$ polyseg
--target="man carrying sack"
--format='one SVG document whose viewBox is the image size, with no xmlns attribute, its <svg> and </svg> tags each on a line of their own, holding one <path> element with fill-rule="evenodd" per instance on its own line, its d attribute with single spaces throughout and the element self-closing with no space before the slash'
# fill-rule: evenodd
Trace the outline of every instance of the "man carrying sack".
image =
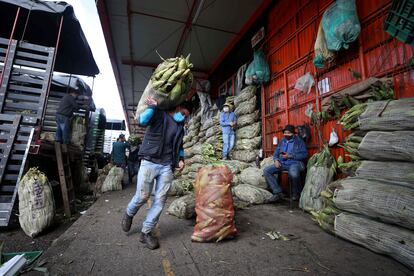
<svg viewBox="0 0 414 276">
<path fill-rule="evenodd" d="M 128 205 L 122 220 L 122 228 L 126 233 L 130 230 L 133 218 L 143 204 L 147 202 L 153 190 L 155 191 L 154 199 L 144 221 L 140 236 L 140 242 L 144 243 L 148 249 L 155 249 L 159 247 L 159 242 L 153 231 L 158 221 L 165 204 L 167 198 L 167 194 L 171 186 L 173 178 L 173 171 L 176 167 L 181 171 L 184 167 L 184 154 L 183 145 L 184 127 L 185 119 L 189 114 L 188 110 L 180 106 L 168 111 L 164 111 L 157 108 L 158 104 L 152 97 L 148 97 L 145 102 L 148 106 L 137 118 L 139 125 L 146 128 L 144 139 L 139 152 L 139 156 L 142 160 L 137 180 L 137 188 L 136 193 Z M 156 180 L 155 189 L 154 186 L 154 180 Z"/>
</svg>

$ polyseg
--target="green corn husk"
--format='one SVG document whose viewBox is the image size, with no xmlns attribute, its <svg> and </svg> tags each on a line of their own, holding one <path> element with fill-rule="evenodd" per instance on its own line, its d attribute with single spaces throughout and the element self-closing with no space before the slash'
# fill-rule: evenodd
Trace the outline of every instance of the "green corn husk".
<svg viewBox="0 0 414 276">
<path fill-rule="evenodd" d="M 300 208 L 310 212 L 311 211 L 320 211 L 323 207 L 323 200 L 321 197 L 321 193 L 333 179 L 334 175 L 336 172 L 337 163 L 334 157 L 330 153 L 328 145 L 324 145 L 323 149 L 319 153 L 315 154 L 309 159 L 307 167 L 307 172 L 305 184 L 300 198 L 299 204 Z"/>
<path fill-rule="evenodd" d="M 335 235 L 365 247 L 377 253 L 388 255 L 391 257 L 413 269 L 414 269 L 414 236 L 413 232 L 404 228 L 389 224 L 379 222 L 375 220 L 367 218 L 367 217 L 349 213 L 343 212 L 336 216 L 334 224 L 335 228 Z"/>
</svg>

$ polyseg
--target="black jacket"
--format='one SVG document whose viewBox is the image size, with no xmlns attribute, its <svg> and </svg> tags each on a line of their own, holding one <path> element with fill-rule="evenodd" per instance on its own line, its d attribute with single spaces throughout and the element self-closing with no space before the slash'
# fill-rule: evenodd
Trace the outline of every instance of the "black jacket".
<svg viewBox="0 0 414 276">
<path fill-rule="evenodd" d="M 76 101 L 76 98 L 69 94 L 67 94 L 62 98 L 61 102 L 60 102 L 56 113 L 70 118 L 71 117 L 73 116 L 73 112 L 77 111 L 79 108 L 79 106 Z"/>
<path fill-rule="evenodd" d="M 150 157 L 148 158 L 160 159 L 163 151 L 163 149 L 166 131 L 168 124 L 167 112 L 159 110 L 156 110 L 147 127 L 142 144 L 139 151 L 139 156 L 144 159 Z M 182 123 L 177 123 L 177 132 L 174 139 L 172 153 L 173 153 L 172 160 L 172 169 L 176 168 L 180 159 L 180 150 L 182 150 L 183 143 L 184 129 Z"/>
</svg>

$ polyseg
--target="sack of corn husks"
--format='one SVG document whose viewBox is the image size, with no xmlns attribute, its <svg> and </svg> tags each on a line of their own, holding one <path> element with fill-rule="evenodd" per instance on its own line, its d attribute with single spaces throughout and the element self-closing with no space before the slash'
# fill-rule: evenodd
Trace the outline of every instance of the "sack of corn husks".
<svg viewBox="0 0 414 276">
<path fill-rule="evenodd" d="M 234 195 L 241 200 L 247 202 L 251 204 L 263 204 L 272 197 L 272 193 L 266 190 L 247 184 L 240 184 L 238 185 L 232 189 Z"/>
<path fill-rule="evenodd" d="M 194 163 L 194 164 L 187 166 L 190 168 L 189 171 L 189 172 L 193 172 L 197 173 L 199 169 L 205 166 L 204 164 Z"/>
<path fill-rule="evenodd" d="M 258 154 L 258 150 L 238 150 L 236 151 L 232 151 L 230 154 L 231 158 L 235 160 L 237 160 L 248 163 L 255 161 L 256 157 Z"/>
<path fill-rule="evenodd" d="M 248 165 L 250 164 L 236 160 L 226 160 L 222 162 L 230 169 L 230 170 L 233 174 L 234 175 L 240 173 L 240 172 L 250 166 Z"/>
<path fill-rule="evenodd" d="M 388 160 L 401 161 L 405 161 L 414 162 L 414 131 L 399 131 L 391 132 L 371 131 L 363 138 L 357 149 L 357 154 L 364 159 L 383 161 Z"/>
<path fill-rule="evenodd" d="M 248 86 L 242 90 L 239 95 L 234 98 L 234 104 L 236 107 L 240 105 L 242 103 L 248 101 L 253 98 L 256 94 L 256 86 Z"/>
<path fill-rule="evenodd" d="M 414 229 L 414 207 L 412 203 L 414 202 L 414 194 L 413 189 L 389 182 L 356 178 L 351 177 L 339 180 L 332 184 L 335 187 L 333 195 L 333 202 L 337 208 L 342 210 L 365 215 L 382 221 L 399 225 L 410 229 Z"/>
<path fill-rule="evenodd" d="M 72 121 L 71 126 L 72 124 L 71 141 L 72 143 L 82 149 L 83 149 L 85 141 L 85 137 L 87 132 L 86 130 L 85 119 L 79 116 L 75 116 Z"/>
<path fill-rule="evenodd" d="M 219 136 L 215 135 L 214 136 L 210 136 L 212 137 L 207 138 L 205 142 L 211 144 L 212 144 L 216 141 L 221 138 L 222 140 L 222 135 Z"/>
<path fill-rule="evenodd" d="M 263 176 L 263 171 L 260 169 L 254 167 L 250 167 L 241 171 L 239 178 L 239 181 L 243 184 L 247 184 L 258 187 L 259 188 L 266 189 L 267 187 L 266 181 L 264 177 Z"/>
<path fill-rule="evenodd" d="M 36 168 L 31 168 L 23 177 L 20 182 L 18 187 L 19 207 L 19 219 L 20 225 L 24 232 L 30 237 L 34 237 L 51 225 L 55 212 L 55 207 L 54 203 L 53 192 L 46 175 L 41 172 Z"/>
<path fill-rule="evenodd" d="M 242 184 L 240 180 L 240 175 L 236 174 L 233 175 L 232 186 L 236 186 L 240 184 Z"/>
<path fill-rule="evenodd" d="M 109 172 L 109 173 L 105 179 L 105 180 L 102 187 L 102 192 L 113 191 L 122 190 L 122 183 L 124 171 L 122 168 L 118 167 L 113 167 Z"/>
<path fill-rule="evenodd" d="M 197 142 L 193 141 L 188 141 L 190 142 L 186 142 L 183 144 L 183 148 L 186 149 L 190 148 Z"/>
<path fill-rule="evenodd" d="M 272 165 L 276 162 L 273 160 L 273 156 L 271 156 L 266 158 L 265 158 L 261 161 L 260 166 L 261 168 L 265 168 L 267 166 Z"/>
<path fill-rule="evenodd" d="M 396 161 L 388 162 L 369 161 L 363 160 L 360 164 L 358 168 L 355 173 L 356 177 L 374 180 L 384 180 L 392 182 L 401 185 L 409 187 L 414 188 L 414 163 L 404 162 L 394 162 Z M 386 168 L 386 173 L 383 172 Z"/>
<path fill-rule="evenodd" d="M 323 207 L 323 202 L 320 193 L 325 190 L 329 183 L 333 181 L 333 177 L 335 173 L 336 167 L 336 162 L 334 158 L 330 153 L 329 149 L 327 145 L 325 145 L 322 151 L 318 153 L 313 155 L 309 160 L 307 166 L 307 172 L 305 184 L 301 195 L 299 203 L 299 207 L 307 211 L 320 211 Z"/>
<path fill-rule="evenodd" d="M 237 139 L 251 139 L 255 137 L 258 137 L 261 133 L 261 122 L 258 122 L 251 125 L 241 128 L 237 129 L 236 134 Z"/>
<path fill-rule="evenodd" d="M 208 138 L 221 133 L 221 129 L 220 126 L 214 126 L 210 128 L 206 131 L 206 135 L 204 135 Z"/>
<path fill-rule="evenodd" d="M 192 131 L 198 132 L 199 128 L 200 128 L 201 124 L 200 122 L 195 122 L 197 123 L 189 123 L 189 128 L 187 129 L 191 132 Z"/>
<path fill-rule="evenodd" d="M 46 132 L 42 132 L 40 136 L 40 139 L 43 140 L 54 142 L 55 140 L 55 133 L 53 132 L 48 132 L 44 131 Z"/>
<path fill-rule="evenodd" d="M 384 131 L 414 130 L 414 98 L 406 98 L 408 99 L 403 99 L 391 101 L 381 101 L 364 104 L 359 104 L 354 106 L 346 112 L 338 122 L 342 125 L 345 130 L 348 130 L 356 128 L 367 131 L 373 130 Z"/>
<path fill-rule="evenodd" d="M 168 193 L 169 196 L 182 196 L 192 191 L 193 191 L 193 182 L 187 179 L 176 179 L 174 180 L 173 181 L 171 187 Z"/>
<path fill-rule="evenodd" d="M 191 165 L 195 163 L 202 164 L 204 163 L 204 160 L 202 156 L 200 155 L 194 155 L 194 156 L 190 158 L 185 160 L 186 166 L 187 166 Z"/>
<path fill-rule="evenodd" d="M 182 103 L 187 96 L 187 94 L 191 87 L 193 82 L 193 76 L 190 69 L 194 66 L 189 62 L 189 56 L 186 58 L 180 57 L 165 59 L 155 70 L 142 95 L 137 107 L 136 118 L 148 107 L 145 102 L 150 95 L 157 102 L 157 106 L 159 109 L 166 110 L 178 105 Z"/>
<path fill-rule="evenodd" d="M 202 145 L 200 144 L 195 144 L 195 145 L 189 148 L 185 149 L 184 150 L 186 158 L 190 158 L 194 156 L 195 155 L 201 155 L 202 153 Z"/>
<path fill-rule="evenodd" d="M 259 111 L 255 111 L 255 112 L 249 114 L 243 115 L 237 118 L 237 124 L 238 128 L 242 128 L 246 126 L 248 126 L 254 123 L 259 120 Z"/>
<path fill-rule="evenodd" d="M 200 128 L 201 131 L 205 131 L 209 129 L 211 127 L 215 125 L 215 123 L 213 119 L 214 118 L 208 118 L 202 125 Z"/>
<path fill-rule="evenodd" d="M 198 242 L 207 242 L 214 241 L 218 242 L 226 238 L 234 237 L 237 233 L 235 226 L 233 200 L 230 188 L 233 176 L 229 169 L 225 166 L 221 165 L 217 166 L 204 167 L 198 172 L 195 184 L 196 208 L 197 220 L 191 240 Z"/>
<path fill-rule="evenodd" d="M 98 178 L 96 181 L 95 186 L 93 190 L 94 196 L 96 197 L 100 196 L 102 192 L 102 188 L 103 184 L 105 181 L 106 177 L 109 173 L 112 168 L 113 168 L 113 164 L 109 163 L 103 167 L 98 173 Z"/>
<path fill-rule="evenodd" d="M 195 198 L 193 193 L 184 196 L 177 199 L 172 202 L 167 211 L 167 213 L 181 219 L 189 219 L 195 216 Z"/>
<path fill-rule="evenodd" d="M 234 112 L 237 117 L 244 115 L 253 113 L 256 109 L 256 96 L 245 102 L 240 103 L 236 108 Z"/>
<path fill-rule="evenodd" d="M 197 137 L 198 137 L 199 133 L 198 134 L 195 130 L 193 131 L 189 131 L 187 135 L 185 136 L 189 138 L 186 138 L 190 141 Z"/>
<path fill-rule="evenodd" d="M 414 232 L 400 227 L 383 223 L 358 215 L 346 213 L 341 213 L 335 217 L 335 234 L 342 238 L 353 242 L 363 246 L 377 253 L 389 255 L 391 257 L 413 269 L 414 269 Z"/>
<path fill-rule="evenodd" d="M 261 136 L 257 136 L 259 137 L 256 137 L 248 139 L 241 139 L 236 141 L 235 150 L 251 150 L 260 149 L 262 137 Z"/>
</svg>

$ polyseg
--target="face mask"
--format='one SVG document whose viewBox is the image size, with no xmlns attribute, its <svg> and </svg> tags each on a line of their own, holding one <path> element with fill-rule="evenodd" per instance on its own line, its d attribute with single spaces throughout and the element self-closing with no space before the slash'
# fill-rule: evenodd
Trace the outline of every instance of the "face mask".
<svg viewBox="0 0 414 276">
<path fill-rule="evenodd" d="M 173 115 L 173 117 L 174 121 L 179 122 L 179 123 L 184 121 L 185 120 L 185 116 L 183 115 L 181 115 L 183 114 L 179 112 L 175 112 Z"/>
<path fill-rule="evenodd" d="M 223 110 L 225 112 L 229 112 L 229 108 L 228 107 L 224 107 Z"/>
<path fill-rule="evenodd" d="M 284 135 L 285 139 L 290 140 L 293 138 L 293 135 Z"/>
</svg>

